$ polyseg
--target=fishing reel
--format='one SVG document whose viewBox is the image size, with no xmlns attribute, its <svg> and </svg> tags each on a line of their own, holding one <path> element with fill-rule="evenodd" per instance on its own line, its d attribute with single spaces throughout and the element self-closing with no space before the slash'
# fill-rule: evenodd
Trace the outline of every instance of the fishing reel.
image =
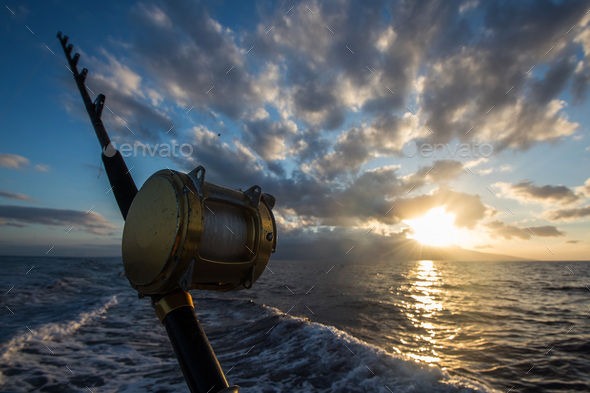
<svg viewBox="0 0 590 393">
<path fill-rule="evenodd" d="M 262 193 L 260 186 L 254 186 L 245 191 L 228 189 L 205 181 L 205 169 L 200 166 L 187 174 L 169 170 L 162 170 L 154 174 L 144 183 L 132 202 L 127 215 L 122 238 L 122 254 L 126 275 L 132 287 L 142 295 L 163 295 L 175 290 L 204 289 L 223 291 L 246 288 L 250 288 L 263 272 L 271 255 L 275 250 L 277 241 L 276 224 L 272 210 L 276 201 L 271 195 Z"/>
</svg>

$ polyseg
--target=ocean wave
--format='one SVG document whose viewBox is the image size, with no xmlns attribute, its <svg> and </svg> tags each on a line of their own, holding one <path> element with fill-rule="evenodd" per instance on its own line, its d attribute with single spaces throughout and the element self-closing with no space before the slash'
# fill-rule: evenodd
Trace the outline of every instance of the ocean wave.
<svg viewBox="0 0 590 393">
<path fill-rule="evenodd" d="M 62 337 L 72 335 L 82 327 L 89 324 L 106 313 L 108 309 L 118 304 L 117 296 L 112 296 L 101 299 L 100 305 L 88 312 L 81 313 L 74 319 L 58 323 L 48 323 L 29 330 L 23 326 L 23 332 L 18 334 L 7 342 L 2 344 L 2 348 L 0 348 L 0 359 L 3 367 L 10 366 L 18 353 L 28 346 L 40 347 L 49 346 L 52 341 L 58 340 Z M 5 383 L 5 374 L 0 370 L 0 385 Z"/>
</svg>

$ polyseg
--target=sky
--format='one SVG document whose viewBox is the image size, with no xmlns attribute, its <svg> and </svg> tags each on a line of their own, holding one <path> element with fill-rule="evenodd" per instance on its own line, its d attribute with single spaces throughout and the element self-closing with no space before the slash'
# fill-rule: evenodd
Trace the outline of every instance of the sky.
<svg viewBox="0 0 590 393">
<path fill-rule="evenodd" d="M 90 69 L 86 84 L 92 98 L 101 92 L 107 96 L 103 120 L 115 146 L 122 151 L 138 187 L 154 172 L 167 168 L 187 172 L 201 164 L 207 169 L 206 180 L 229 188 L 246 189 L 255 184 L 278 199 L 274 211 L 278 227 L 277 259 L 296 260 L 318 249 L 362 259 L 368 250 L 380 249 L 384 255 L 407 245 L 453 247 L 538 260 L 589 260 L 590 251 L 590 118 L 588 100 L 590 77 L 590 1 L 335 1 L 79 2 L 54 1 L 30 2 L 8 0 L 1 4 L 0 75 L 0 255 L 97 256 L 119 255 L 123 222 L 100 160 L 101 151 L 55 33 L 62 30 L 81 56 L 78 67 Z"/>
</svg>

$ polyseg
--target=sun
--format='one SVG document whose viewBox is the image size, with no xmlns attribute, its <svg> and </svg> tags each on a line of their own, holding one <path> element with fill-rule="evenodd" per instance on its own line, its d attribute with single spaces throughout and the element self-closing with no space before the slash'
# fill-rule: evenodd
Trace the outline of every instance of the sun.
<svg viewBox="0 0 590 393">
<path fill-rule="evenodd" d="M 438 207 L 430 210 L 422 217 L 414 219 L 403 220 L 403 222 L 410 226 L 412 233 L 406 237 L 416 240 L 422 244 L 434 246 L 445 246 L 456 243 L 458 236 L 458 231 L 454 225 L 455 215 L 447 212 L 443 207 Z"/>
</svg>

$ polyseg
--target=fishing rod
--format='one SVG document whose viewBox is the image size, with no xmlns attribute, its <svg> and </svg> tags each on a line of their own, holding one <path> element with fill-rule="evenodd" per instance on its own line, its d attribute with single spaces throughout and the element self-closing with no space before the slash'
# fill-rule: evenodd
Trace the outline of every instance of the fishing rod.
<svg viewBox="0 0 590 393">
<path fill-rule="evenodd" d="M 239 386 L 230 386 L 195 312 L 195 308 L 189 290 L 194 289 L 225 291 L 250 288 L 264 271 L 271 255 L 276 249 L 277 237 L 276 224 L 272 210 L 276 199 L 256 185 L 245 191 L 231 189 L 205 182 L 205 168 L 199 166 L 188 174 L 168 169 L 155 172 L 138 191 L 121 154 L 113 146 L 101 119 L 105 96 L 100 93 L 93 103 L 84 84 L 89 70 L 85 68 L 79 73 L 77 67 L 80 55 L 71 56 L 73 45 L 68 43 L 68 36 L 56 35 L 60 42 L 102 149 L 102 160 L 120 210 L 125 222 L 122 240 L 122 257 L 127 278 L 140 297 L 149 296 L 156 314 L 164 326 L 188 386 L 192 393 L 239 393 Z"/>
</svg>

